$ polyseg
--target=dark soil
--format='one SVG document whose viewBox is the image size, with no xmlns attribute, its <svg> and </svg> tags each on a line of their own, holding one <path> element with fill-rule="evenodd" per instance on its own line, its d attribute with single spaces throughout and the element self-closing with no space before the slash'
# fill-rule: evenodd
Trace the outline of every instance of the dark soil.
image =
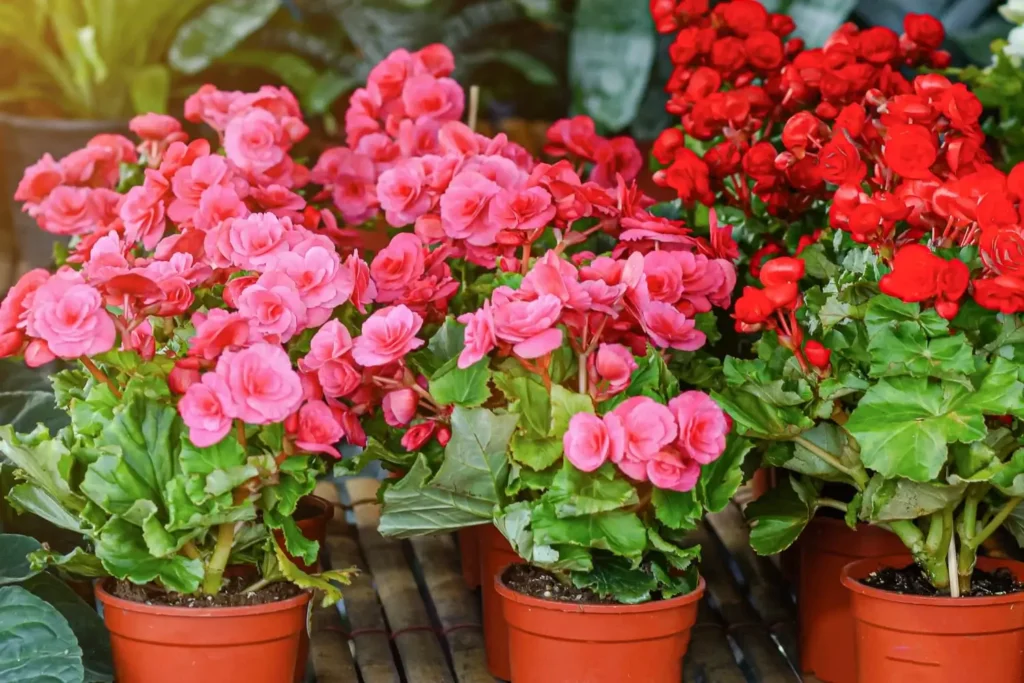
<svg viewBox="0 0 1024 683">
<path fill-rule="evenodd" d="M 189 595 L 162 591 L 153 587 L 141 586 L 125 581 L 117 581 L 114 587 L 113 594 L 118 598 L 151 605 L 196 608 L 249 606 L 270 603 L 288 599 L 298 594 L 300 590 L 290 583 L 280 582 L 273 583 L 254 592 L 242 592 L 254 582 L 244 577 L 226 578 L 221 591 L 216 596 L 198 595 Z"/>
<path fill-rule="evenodd" d="M 570 584 L 565 584 L 554 575 L 542 569 L 528 565 L 518 564 L 509 567 L 501 577 L 507 587 L 519 593 L 540 599 L 560 602 L 590 604 L 619 604 L 613 600 L 603 598 L 589 589 L 580 589 Z"/>
<path fill-rule="evenodd" d="M 940 593 L 928 580 L 921 568 L 914 563 L 901 569 L 893 568 L 885 568 L 875 572 L 860 581 L 865 585 L 894 593 L 929 597 L 934 596 L 948 596 L 948 593 Z M 976 569 L 972 575 L 971 590 L 961 597 L 982 597 L 1002 595 L 1024 591 L 1024 584 L 1018 581 L 1007 568 L 999 568 L 992 572 Z"/>
</svg>

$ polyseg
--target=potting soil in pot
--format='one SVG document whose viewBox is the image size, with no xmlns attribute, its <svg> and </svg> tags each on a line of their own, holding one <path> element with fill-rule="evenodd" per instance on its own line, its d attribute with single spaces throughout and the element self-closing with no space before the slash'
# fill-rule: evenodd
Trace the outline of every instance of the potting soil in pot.
<svg viewBox="0 0 1024 683">
<path fill-rule="evenodd" d="M 874 572 L 862 579 L 861 583 L 871 587 L 895 593 L 922 596 L 942 596 L 947 594 L 939 592 L 929 581 L 918 565 L 912 564 L 902 568 L 884 568 Z M 961 597 L 984 597 L 1010 594 L 1024 591 L 1024 584 L 1017 580 L 1007 568 L 999 568 L 991 572 L 976 568 L 971 579 L 971 591 L 961 594 Z"/>
<path fill-rule="evenodd" d="M 509 567 L 503 575 L 504 583 L 513 590 L 522 594 L 541 599 L 562 602 L 590 604 L 618 604 L 613 601 L 603 598 L 591 590 L 585 588 L 581 589 L 564 583 L 548 572 L 532 566 L 519 564 Z"/>
<path fill-rule="evenodd" d="M 301 591 L 293 584 L 282 582 L 273 583 L 263 587 L 256 591 L 244 591 L 253 581 L 248 577 L 233 577 L 225 579 L 222 589 L 217 595 L 192 595 L 157 591 L 125 581 L 119 581 L 115 584 L 113 594 L 118 598 L 151 605 L 194 608 L 225 607 L 237 607 L 266 604 L 288 599 L 298 595 Z"/>
</svg>

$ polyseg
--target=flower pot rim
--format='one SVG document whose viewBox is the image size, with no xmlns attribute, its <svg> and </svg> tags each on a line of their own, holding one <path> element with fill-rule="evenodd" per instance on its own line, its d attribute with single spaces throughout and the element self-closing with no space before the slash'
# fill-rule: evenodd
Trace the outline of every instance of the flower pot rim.
<svg viewBox="0 0 1024 683">
<path fill-rule="evenodd" d="M 97 598 L 106 608 L 113 608 L 155 616 L 170 616 L 179 617 L 192 616 L 200 618 L 220 617 L 225 618 L 260 615 L 289 610 L 309 602 L 312 597 L 312 590 L 303 590 L 293 598 L 255 605 L 220 607 L 208 607 L 198 608 L 162 605 L 153 605 L 120 598 L 112 594 L 105 588 L 105 584 L 115 579 L 111 578 L 97 582 L 95 590 Z"/>
<path fill-rule="evenodd" d="M 955 607 L 982 607 L 1020 602 L 1024 602 L 1024 591 L 995 596 L 954 598 L 946 596 L 921 596 L 896 593 L 865 585 L 859 579 L 879 569 L 913 561 L 911 555 L 892 555 L 858 560 L 844 566 L 841 573 L 841 581 L 844 587 L 853 592 L 875 599 L 908 605 Z M 1017 566 L 1024 572 L 1024 563 L 1007 559 L 978 557 L 978 566 L 988 565 L 994 568 Z"/>
<path fill-rule="evenodd" d="M 306 504 L 320 509 L 319 513 L 310 517 L 307 517 L 299 521 L 322 519 L 330 521 L 334 518 L 335 512 L 335 507 L 334 503 L 316 494 L 311 493 L 300 497 L 298 505 Z"/>
<path fill-rule="evenodd" d="M 520 593 L 505 585 L 499 573 L 494 578 L 495 589 L 502 598 L 530 607 L 545 609 L 550 611 L 608 615 L 609 614 L 642 614 L 674 609 L 701 600 L 707 587 L 703 576 L 698 575 L 698 586 L 689 593 L 666 600 L 652 600 L 637 604 L 584 604 L 541 599 Z"/>
</svg>

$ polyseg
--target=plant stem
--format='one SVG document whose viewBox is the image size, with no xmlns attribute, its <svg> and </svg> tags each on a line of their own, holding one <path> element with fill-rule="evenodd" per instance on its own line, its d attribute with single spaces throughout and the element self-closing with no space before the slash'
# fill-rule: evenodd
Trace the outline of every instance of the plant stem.
<svg viewBox="0 0 1024 683">
<path fill-rule="evenodd" d="M 959 590 L 962 594 L 967 593 L 971 590 L 972 576 L 977 557 L 976 549 L 969 544 L 966 539 L 961 538 L 961 541 L 957 566 L 957 574 Z"/>
<path fill-rule="evenodd" d="M 532 244 L 533 243 L 529 241 L 523 244 L 523 252 L 522 261 L 520 265 L 520 271 L 523 276 L 527 275 L 529 271 L 529 267 Z"/>
<path fill-rule="evenodd" d="M 190 559 L 199 559 L 200 555 L 193 541 L 189 541 L 182 547 L 181 551 L 184 555 Z"/>
<path fill-rule="evenodd" d="M 209 595 L 214 595 L 218 593 L 222 585 L 223 575 L 232 549 L 235 532 L 235 522 L 225 522 L 218 526 L 217 540 L 213 554 L 207 566 L 203 586 L 203 592 Z"/>
<path fill-rule="evenodd" d="M 243 449 L 243 450 L 247 448 L 247 443 L 245 429 L 245 423 L 240 419 L 236 419 L 235 423 L 236 429 L 236 437 L 239 444 Z"/>
<path fill-rule="evenodd" d="M 971 538 L 969 542 L 974 550 L 975 550 L 990 536 L 999 528 L 1006 519 L 1021 502 L 1024 498 L 1018 497 L 1013 497 L 1008 500 L 998 511 L 995 515 L 977 535 Z"/>
<path fill-rule="evenodd" d="M 941 548 L 936 554 L 929 554 L 924 534 L 912 520 L 897 520 L 888 523 L 887 527 L 899 536 L 905 545 L 911 552 L 915 560 L 927 573 L 933 584 L 938 588 L 946 588 L 949 583 L 948 569 L 946 563 L 946 548 Z M 941 524 L 941 517 L 938 523 Z"/>
<path fill-rule="evenodd" d="M 853 479 L 855 484 L 859 490 L 863 490 L 866 486 L 868 482 L 868 475 L 861 466 L 854 468 L 848 467 L 841 462 L 837 456 L 825 450 L 802 436 L 796 436 L 792 440 L 836 469 Z"/>
<path fill-rule="evenodd" d="M 467 121 L 467 125 L 471 130 L 476 131 L 478 120 L 480 97 L 480 87 L 477 85 L 471 85 L 469 95 L 469 107 Z"/>
<path fill-rule="evenodd" d="M 263 588 L 271 583 L 271 581 L 262 577 L 261 579 L 255 582 L 249 586 L 244 589 L 243 593 L 248 593 L 255 592 Z"/>
<path fill-rule="evenodd" d="M 109 377 L 100 369 L 99 369 L 91 359 L 84 355 L 78 358 L 95 379 L 106 384 L 112 393 L 116 398 L 120 399 L 122 395 L 120 391 Z"/>
<path fill-rule="evenodd" d="M 587 353 L 580 353 L 578 357 L 578 388 L 580 394 L 586 394 L 588 389 L 587 380 Z"/>
<path fill-rule="evenodd" d="M 947 565 L 950 578 L 950 595 L 954 598 L 959 598 L 961 594 L 960 579 L 958 569 L 955 542 L 955 534 L 950 534 L 948 551 L 947 556 Z"/>
<path fill-rule="evenodd" d="M 816 504 L 820 507 L 826 507 L 838 510 L 845 513 L 849 510 L 847 504 L 837 500 L 828 498 L 817 498 Z"/>
</svg>

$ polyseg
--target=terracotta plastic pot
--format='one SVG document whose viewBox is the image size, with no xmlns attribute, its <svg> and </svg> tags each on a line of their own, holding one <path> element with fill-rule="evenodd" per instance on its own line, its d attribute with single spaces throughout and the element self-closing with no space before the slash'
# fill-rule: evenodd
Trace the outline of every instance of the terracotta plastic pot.
<svg viewBox="0 0 1024 683">
<path fill-rule="evenodd" d="M 480 587 L 480 555 L 478 533 L 479 535 L 479 527 L 468 527 L 458 532 L 458 542 L 460 551 L 462 572 L 465 584 L 471 590 Z"/>
<path fill-rule="evenodd" d="M 844 567 L 841 581 L 851 595 L 856 628 L 858 683 L 960 683 L 971 681 L 990 683 L 1020 683 L 1024 676 L 1024 593 L 975 598 L 926 597 L 897 594 L 864 585 L 858 580 L 883 567 L 904 566 L 911 561 L 908 555 L 857 561 Z M 989 571 L 1005 566 L 1020 580 L 1024 580 L 1024 563 L 980 557 L 977 567 Z"/>
<path fill-rule="evenodd" d="M 502 609 L 502 600 L 495 588 L 495 578 L 500 576 L 507 566 L 524 561 L 513 550 L 501 531 L 490 524 L 478 527 L 477 533 L 480 561 L 480 571 L 479 576 L 481 588 L 483 626 L 488 669 L 493 677 L 510 681 L 511 673 L 509 658 L 508 627 Z"/>
<path fill-rule="evenodd" d="M 127 133 L 127 121 L 111 121 L 44 119 L 26 117 L 0 112 L 0 152 L 2 156 L 3 198 L 0 205 L 6 214 L 0 220 L 9 221 L 13 228 L 21 262 L 31 267 L 48 267 L 52 262 L 53 246 L 58 240 L 66 242 L 68 238 L 62 238 L 42 231 L 34 219 L 21 211 L 20 205 L 13 200 L 14 193 L 26 167 L 37 162 L 45 153 L 49 153 L 57 160 L 73 151 L 84 147 L 91 138 L 100 133 Z"/>
<path fill-rule="evenodd" d="M 509 628 L 509 648 L 512 683 L 621 683 L 628 680 L 643 683 L 677 683 L 682 680 L 683 660 L 697 616 L 698 603 L 705 590 L 703 578 L 692 593 L 669 600 L 632 605 L 585 605 L 544 600 L 514 592 L 497 577 L 495 583 Z"/>
<path fill-rule="evenodd" d="M 862 524 L 856 532 L 839 519 L 815 517 L 798 541 L 800 557 L 798 603 L 801 662 L 802 672 L 815 676 L 826 683 L 856 683 L 854 629 L 849 592 L 843 588 L 840 578 L 844 566 L 855 560 L 888 556 L 905 553 L 907 549 L 896 535 L 877 527 Z"/>
<path fill-rule="evenodd" d="M 306 629 L 306 613 L 311 594 L 303 593 L 290 599 L 267 604 L 241 607 L 193 608 L 148 605 L 115 597 L 101 584 L 96 587 L 97 597 L 103 605 L 105 622 L 110 632 L 114 667 L 118 683 L 179 683 L 183 681 L 215 681 L 219 683 L 282 683 L 293 679 L 296 668 L 300 635 Z"/>
<path fill-rule="evenodd" d="M 753 500 L 756 500 L 775 487 L 775 474 L 773 469 L 769 468 L 759 468 L 755 472 L 750 481 L 751 492 Z"/>
</svg>

